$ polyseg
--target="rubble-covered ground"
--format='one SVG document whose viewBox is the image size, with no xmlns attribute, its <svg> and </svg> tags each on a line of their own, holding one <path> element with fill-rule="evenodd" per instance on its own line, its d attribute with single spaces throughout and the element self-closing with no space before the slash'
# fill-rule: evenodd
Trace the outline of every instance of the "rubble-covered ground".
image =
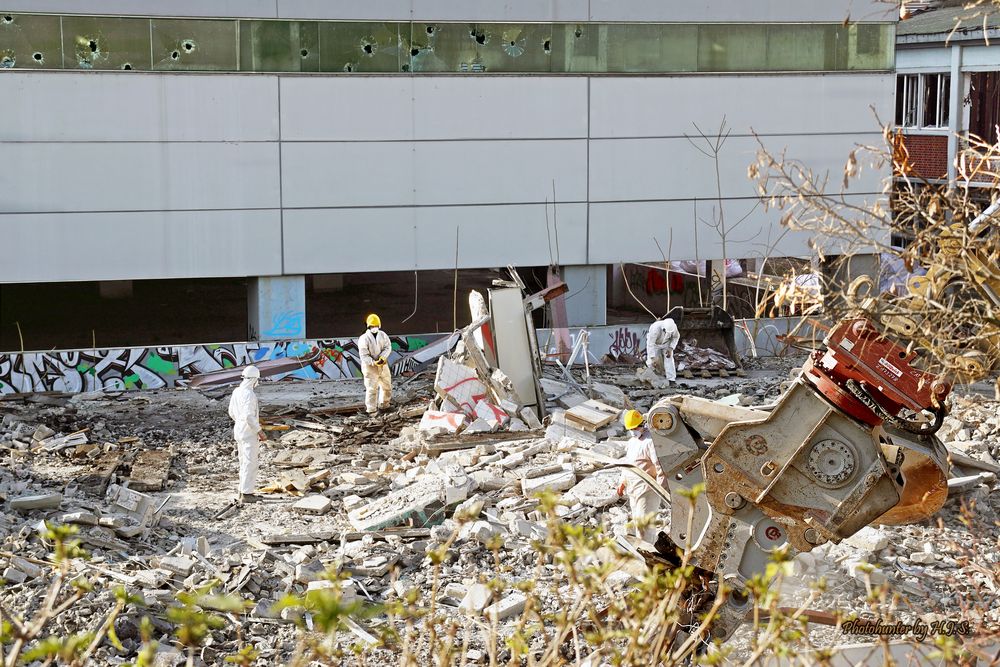
<svg viewBox="0 0 1000 667">
<path fill-rule="evenodd" d="M 604 527 L 611 535 L 626 533 L 628 502 L 617 495 L 618 473 L 594 473 L 595 467 L 572 452 L 582 447 L 615 457 L 625 453 L 622 437 L 595 443 L 546 439 L 544 430 L 445 437 L 425 443 L 416 427 L 433 394 L 430 375 L 397 380 L 393 411 L 373 419 L 356 411 L 363 391 L 360 381 L 264 383 L 259 391 L 264 420 L 279 427 L 262 446 L 259 486 L 270 491 L 262 502 L 223 511 L 235 495 L 238 465 L 224 390 L 6 397 L 0 404 L 0 569 L 7 584 L 0 590 L 0 604 L 26 617 L 41 604 L 48 579 L 48 552 L 37 531 L 41 520 L 76 523 L 91 560 L 73 565 L 101 583 L 48 630 L 56 634 L 94 629 L 112 605 L 112 586 L 119 584 L 143 595 L 150 609 L 127 613 L 115 624 L 124 652 L 105 643 L 95 655 L 96 664 L 116 664 L 134 659 L 139 643 L 139 616 L 149 615 L 168 646 L 170 629 L 163 612 L 176 593 L 217 577 L 223 590 L 253 601 L 249 616 L 214 632 L 198 660 L 215 665 L 249 642 L 261 652 L 258 664 L 281 664 L 295 648 L 295 629 L 283 614 L 270 607 L 287 593 L 302 592 L 331 564 L 351 576 L 347 596 L 378 602 L 393 600 L 416 586 L 422 604 L 429 603 L 432 581 L 427 551 L 459 533 L 440 571 L 439 600 L 443 614 L 500 617 L 501 634 L 520 612 L 517 592 L 495 599 L 479 584 L 498 576 L 512 583 L 536 574 L 538 557 L 530 542 L 544 534 L 545 523 L 530 494 L 544 488 L 564 494 L 564 520 Z M 917 526 L 870 528 L 839 545 L 825 545 L 797 558 L 794 575 L 782 585 L 783 607 L 803 603 L 811 582 L 826 577 L 826 591 L 806 606 L 825 612 L 869 611 L 868 586 L 885 582 L 902 597 L 894 612 L 902 619 L 969 621 L 972 633 L 996 633 L 1000 623 L 1000 490 L 988 474 L 958 489 L 935 518 Z M 676 388 L 652 387 L 636 378 L 634 367 L 594 366 L 595 380 L 620 387 L 633 405 L 643 411 L 664 395 L 684 393 L 750 405 L 776 400 L 797 361 L 769 359 L 750 363 L 746 377 L 682 380 Z M 994 467 L 1000 457 L 1000 403 L 971 392 L 954 396 L 952 411 L 939 435 L 950 449 Z M 811 639 L 821 647 L 864 641 L 823 625 L 812 625 Z M 455 503 L 484 502 L 478 521 L 459 526 L 452 518 Z M 474 634 L 466 656 L 473 662 L 484 660 L 486 633 Z M 392 650 L 375 650 L 367 664 L 396 664 Z M 751 633 L 744 628 L 731 644 L 740 655 L 748 650 Z M 122 485 L 143 490 L 142 502 L 116 495 Z M 148 528 L 142 525 L 144 502 L 159 511 Z M 503 567 L 498 570 L 489 546 L 498 539 Z M 963 505 L 975 506 L 971 522 L 959 515 Z M 616 585 L 627 588 L 632 576 L 621 572 Z M 344 631 L 345 645 L 364 635 Z M 408 523 L 415 529 L 383 528 Z M 181 657 L 165 654 L 162 665 Z M 383 620 L 369 619 L 369 630 Z"/>
</svg>

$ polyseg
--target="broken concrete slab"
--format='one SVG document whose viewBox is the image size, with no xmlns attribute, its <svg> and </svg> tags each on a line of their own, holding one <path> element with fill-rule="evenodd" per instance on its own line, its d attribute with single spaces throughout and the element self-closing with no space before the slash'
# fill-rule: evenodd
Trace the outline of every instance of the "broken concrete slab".
<svg viewBox="0 0 1000 667">
<path fill-rule="evenodd" d="M 12 510 L 20 512 L 25 512 L 33 510 L 39 510 L 58 509 L 63 499 L 63 495 L 55 492 L 50 494 L 45 494 L 22 496 L 15 498 L 10 501 L 10 506 Z"/>
<path fill-rule="evenodd" d="M 618 502 L 621 498 L 616 490 L 622 473 L 616 470 L 600 470 L 590 475 L 571 488 L 564 494 L 564 498 L 569 501 L 576 501 L 589 507 L 601 508 Z"/>
<path fill-rule="evenodd" d="M 139 453 L 132 465 L 129 484 L 129 488 L 140 492 L 149 491 L 158 491 L 163 490 L 169 476 L 172 453 L 169 449 L 160 449 L 158 450 L 144 450 Z"/>
<path fill-rule="evenodd" d="M 882 530 L 869 526 L 867 526 L 844 540 L 848 544 L 864 551 L 872 552 L 876 552 L 886 548 L 889 542 L 888 535 Z"/>
<path fill-rule="evenodd" d="M 295 511 L 306 514 L 321 515 L 326 513 L 332 505 L 332 501 L 324 495 L 311 495 L 303 498 L 295 503 L 291 508 Z"/>
<path fill-rule="evenodd" d="M 419 479 L 407 487 L 390 493 L 350 512 L 348 517 L 353 527 L 359 531 L 370 531 L 402 524 L 412 519 L 418 526 L 428 526 L 444 518 L 443 512 L 433 513 L 432 508 L 440 510 L 444 499 L 444 480 L 437 476 Z"/>
<path fill-rule="evenodd" d="M 521 486 L 522 494 L 526 496 L 543 491 L 561 491 L 568 490 L 576 484 L 576 473 L 571 469 L 560 472 L 531 479 L 526 478 L 521 480 Z"/>
</svg>

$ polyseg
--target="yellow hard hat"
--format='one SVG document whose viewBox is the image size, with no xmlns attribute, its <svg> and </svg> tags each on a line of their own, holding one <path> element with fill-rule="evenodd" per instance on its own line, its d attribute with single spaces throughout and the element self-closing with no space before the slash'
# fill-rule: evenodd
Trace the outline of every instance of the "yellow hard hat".
<svg viewBox="0 0 1000 667">
<path fill-rule="evenodd" d="M 642 424 L 644 419 L 642 414 L 636 410 L 625 411 L 623 420 L 626 428 L 630 430 L 637 428 Z"/>
<path fill-rule="evenodd" d="M 366 319 L 366 325 L 369 327 L 381 327 L 381 322 L 379 316 L 373 313 L 368 315 Z"/>
</svg>

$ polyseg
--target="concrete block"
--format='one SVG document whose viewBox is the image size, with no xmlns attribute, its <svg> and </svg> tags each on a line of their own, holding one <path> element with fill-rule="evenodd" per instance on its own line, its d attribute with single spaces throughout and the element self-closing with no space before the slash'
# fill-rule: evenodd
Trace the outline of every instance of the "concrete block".
<svg viewBox="0 0 1000 667">
<path fill-rule="evenodd" d="M 20 557 L 15 556 L 11 558 L 9 565 L 15 568 L 25 574 L 27 578 L 32 579 L 42 575 L 43 571 L 43 568 Z"/>
<path fill-rule="evenodd" d="M 860 550 L 871 552 L 876 552 L 886 548 L 889 542 L 889 538 L 885 531 L 869 526 L 863 528 L 853 535 L 845 539 L 846 543 Z"/>
<path fill-rule="evenodd" d="M 488 586 L 478 583 L 470 586 L 461 601 L 459 608 L 469 614 L 478 614 L 484 610 L 490 602 L 493 596 L 492 592 Z"/>
<path fill-rule="evenodd" d="M 319 559 L 310 562 L 300 564 L 295 567 L 294 578 L 296 582 L 303 583 L 307 583 L 316 579 L 325 573 L 325 568 Z"/>
<path fill-rule="evenodd" d="M 295 511 L 306 514 L 321 515 L 326 513 L 330 508 L 332 504 L 331 500 L 324 495 L 313 495 L 307 496 L 296 502 L 292 507 Z"/>
<path fill-rule="evenodd" d="M 175 557 L 170 556 L 161 558 L 158 563 L 160 568 L 168 570 L 184 577 L 190 575 L 196 563 L 194 560 L 184 557 Z"/>
<path fill-rule="evenodd" d="M 538 418 L 533 408 L 529 407 L 525 407 L 520 411 L 520 416 L 529 428 L 533 430 L 539 430 L 542 428 L 542 424 Z"/>
<path fill-rule="evenodd" d="M 59 519 L 60 523 L 68 524 L 66 523 L 82 525 L 98 525 L 98 517 L 91 512 L 83 511 L 76 512 L 68 513 L 62 515 Z"/>
<path fill-rule="evenodd" d="M 567 491 L 564 497 L 568 500 L 575 500 L 586 506 L 600 508 L 617 503 L 621 498 L 616 491 L 620 477 L 620 472 L 615 470 L 603 470 L 594 473 L 582 480 Z"/>
<path fill-rule="evenodd" d="M 11 510 L 23 512 L 38 509 L 57 509 L 60 505 L 63 499 L 62 495 L 57 493 L 49 494 L 22 496 L 15 498 L 10 501 Z"/>
<path fill-rule="evenodd" d="M 27 575 L 23 572 L 15 568 L 7 567 L 0 576 L 6 584 L 17 584 L 22 583 L 28 579 Z"/>
<path fill-rule="evenodd" d="M 502 621 L 523 612 L 526 605 L 527 598 L 523 593 L 517 592 L 513 592 L 502 599 L 498 602 L 484 609 L 483 613 L 486 618 L 491 620 Z"/>
</svg>

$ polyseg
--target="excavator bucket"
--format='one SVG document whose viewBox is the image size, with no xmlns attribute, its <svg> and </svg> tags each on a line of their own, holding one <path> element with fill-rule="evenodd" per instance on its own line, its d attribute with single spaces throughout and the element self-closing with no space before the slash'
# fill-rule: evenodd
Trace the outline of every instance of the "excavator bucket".
<svg viewBox="0 0 1000 667">
<path fill-rule="evenodd" d="M 735 341 L 735 327 L 733 317 L 719 306 L 713 306 L 706 308 L 686 308 L 678 306 L 671 309 L 667 314 L 677 325 L 682 341 L 686 341 L 700 348 L 707 348 L 717 351 L 732 361 L 738 369 L 742 367 Z"/>
</svg>

